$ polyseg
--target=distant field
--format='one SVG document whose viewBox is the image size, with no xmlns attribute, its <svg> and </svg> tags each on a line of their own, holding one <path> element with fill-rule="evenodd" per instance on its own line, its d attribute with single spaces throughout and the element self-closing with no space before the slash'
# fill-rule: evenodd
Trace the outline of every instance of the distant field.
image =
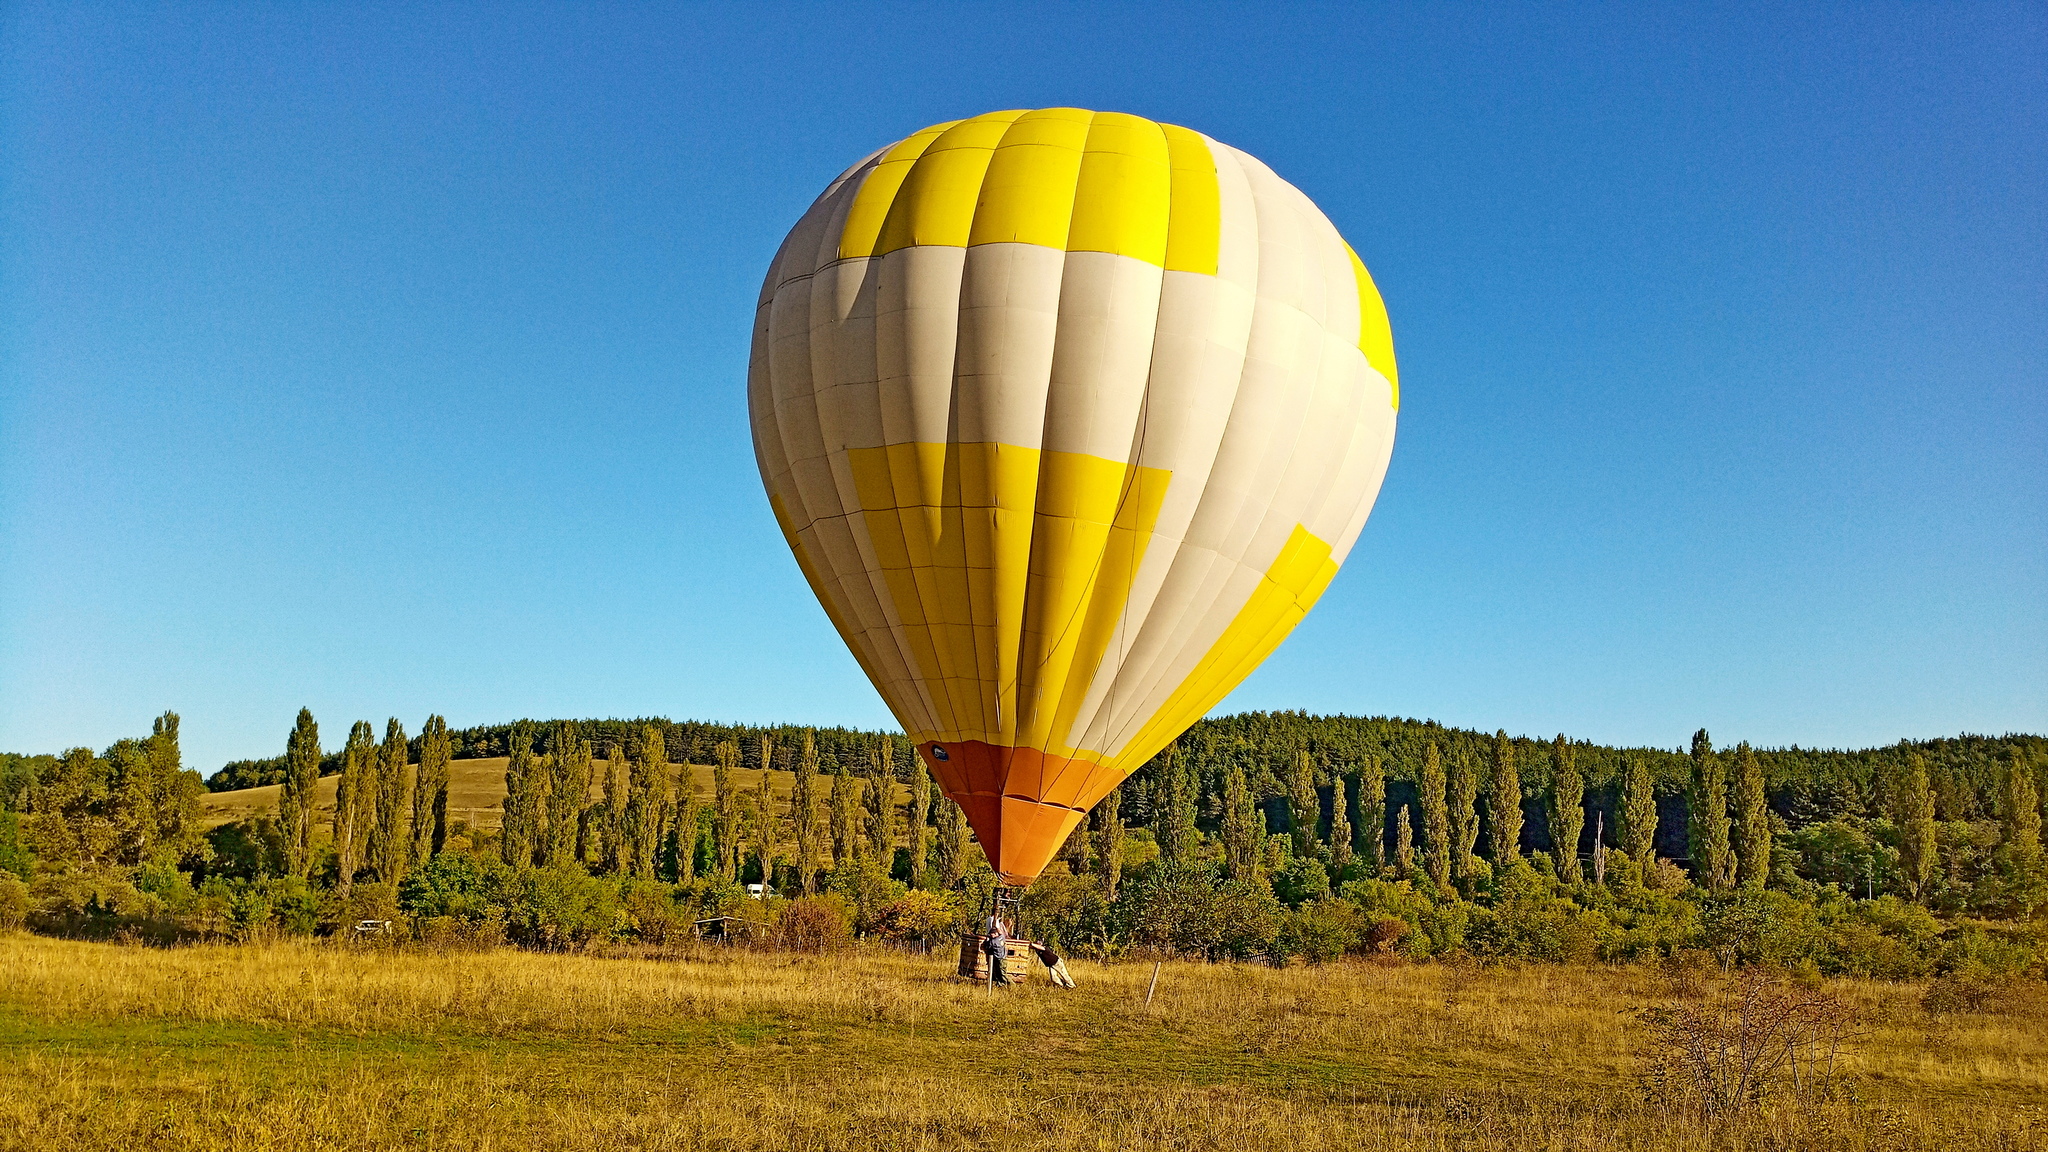
<svg viewBox="0 0 2048 1152">
<path fill-rule="evenodd" d="M 507 757 L 453 760 L 450 766 L 449 819 L 470 821 L 477 828 L 496 829 L 502 824 Z M 204 795 L 205 826 L 212 827 L 257 814 L 276 814 L 280 786 L 271 786 Z M 339 775 L 322 776 L 316 788 L 317 824 L 324 829 L 332 820 Z M 687 770 L 701 798 L 708 802 L 714 786 L 712 766 L 671 764 L 670 771 L 677 782 Z M 793 785 L 792 773 L 769 771 L 771 792 L 786 804 Z M 762 771 L 737 768 L 734 774 L 742 789 L 758 788 Z M 601 760 L 594 762 L 592 800 L 602 798 L 602 781 L 609 765 Z M 829 794 L 830 778 L 820 777 L 818 789 L 820 804 Z M 908 789 L 899 783 L 894 791 L 897 805 L 908 803 Z"/>
<path fill-rule="evenodd" d="M 1929 1016 L 1913 985 L 1829 982 L 1857 1010 L 1860 1037 L 1841 1058 L 1852 1090 L 1809 1113 L 1782 1106 L 1741 1131 L 1708 1132 L 1637 1078 L 1641 1030 L 1629 1008 L 1685 1002 L 1698 988 L 1647 969 L 1342 965 L 1324 969 L 1165 964 L 1153 1004 L 1144 1003 L 1150 964 L 1074 964 L 1082 988 L 1066 994 L 1041 983 L 995 995 L 948 979 L 946 959 L 867 951 L 826 959 L 710 949 L 633 957 L 375 950 L 313 943 L 149 949 L 8 935 L 0 946 L 0 1149 L 300 1149 L 597 1150 L 601 1149 L 1038 1150 L 1249 1148 L 1376 1150 L 1642 1149 L 2015 1150 L 2048 1147 L 2048 1005 L 2026 988 L 2007 995 L 1994 1012 Z"/>
</svg>

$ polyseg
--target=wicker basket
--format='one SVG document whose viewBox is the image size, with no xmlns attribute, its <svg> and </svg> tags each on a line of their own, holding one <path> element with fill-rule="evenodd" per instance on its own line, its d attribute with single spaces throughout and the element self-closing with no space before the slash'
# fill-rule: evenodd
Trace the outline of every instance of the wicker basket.
<svg viewBox="0 0 2048 1152">
<path fill-rule="evenodd" d="M 962 932 L 960 954 L 957 973 L 960 977 L 984 984 L 989 979 L 988 958 L 982 949 L 987 936 Z M 1020 983 L 1036 977 L 1043 968 L 1031 951 L 1033 941 L 1013 939 L 1006 941 L 1005 956 L 1005 972 L 1011 981 Z"/>
</svg>

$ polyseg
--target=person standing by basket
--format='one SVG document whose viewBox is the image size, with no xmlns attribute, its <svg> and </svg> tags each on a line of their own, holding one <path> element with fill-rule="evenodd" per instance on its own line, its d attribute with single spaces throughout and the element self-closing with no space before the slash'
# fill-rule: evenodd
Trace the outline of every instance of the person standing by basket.
<svg viewBox="0 0 2048 1152">
<path fill-rule="evenodd" d="M 1012 982 L 1006 969 L 1006 957 L 1010 928 L 1001 916 L 991 913 L 983 925 L 983 948 L 988 960 L 991 984 L 1009 986 Z"/>
</svg>

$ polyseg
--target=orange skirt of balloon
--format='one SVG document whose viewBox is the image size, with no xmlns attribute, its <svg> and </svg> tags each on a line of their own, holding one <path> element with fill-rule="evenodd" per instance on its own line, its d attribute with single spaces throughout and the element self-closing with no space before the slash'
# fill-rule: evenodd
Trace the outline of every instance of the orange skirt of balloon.
<svg viewBox="0 0 2048 1152">
<path fill-rule="evenodd" d="M 1026 885 L 1036 878 L 1086 815 L 1086 809 L 1114 784 L 1098 765 L 1029 748 L 1002 747 L 979 741 L 925 743 L 917 747 L 944 793 L 962 807 L 996 873 L 1008 884 Z"/>
</svg>

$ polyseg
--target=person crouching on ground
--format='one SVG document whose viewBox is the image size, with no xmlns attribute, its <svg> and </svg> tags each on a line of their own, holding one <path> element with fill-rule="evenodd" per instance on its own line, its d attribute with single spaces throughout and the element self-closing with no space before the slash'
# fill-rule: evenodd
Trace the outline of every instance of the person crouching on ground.
<svg viewBox="0 0 2048 1152">
<path fill-rule="evenodd" d="M 1075 983 L 1071 976 L 1063 959 L 1046 942 L 1034 942 L 1029 946 L 1031 951 L 1048 969 L 1049 978 L 1057 986 L 1070 989 L 1075 987 Z"/>
</svg>

